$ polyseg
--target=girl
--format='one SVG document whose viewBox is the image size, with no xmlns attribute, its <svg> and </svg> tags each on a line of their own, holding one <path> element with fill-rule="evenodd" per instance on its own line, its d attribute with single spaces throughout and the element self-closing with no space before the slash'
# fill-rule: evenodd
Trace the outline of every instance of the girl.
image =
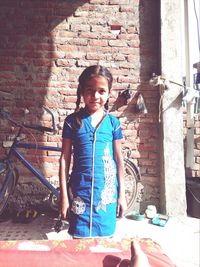
<svg viewBox="0 0 200 267">
<path fill-rule="evenodd" d="M 77 104 L 76 111 L 70 115 L 65 119 L 62 137 L 63 137 L 62 152 L 60 160 L 60 179 L 61 201 L 61 216 L 65 218 L 69 208 L 69 233 L 75 238 L 108 237 L 114 234 L 116 223 L 116 216 L 121 217 L 126 208 L 126 204 L 123 177 L 124 179 L 123 160 L 121 149 L 122 132 L 118 119 L 107 112 L 109 94 L 111 89 L 113 79 L 111 73 L 105 68 L 99 65 L 94 65 L 85 69 L 79 78 L 79 83 L 77 91 Z M 73 147 L 73 166 L 69 181 L 69 171 L 72 152 Z M 79 108 L 81 96 L 85 104 L 84 108 Z"/>
</svg>

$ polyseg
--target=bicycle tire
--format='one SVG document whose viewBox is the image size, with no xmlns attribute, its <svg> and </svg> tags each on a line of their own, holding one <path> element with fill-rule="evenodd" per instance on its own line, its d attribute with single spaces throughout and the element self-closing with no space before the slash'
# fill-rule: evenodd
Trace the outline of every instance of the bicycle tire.
<svg viewBox="0 0 200 267">
<path fill-rule="evenodd" d="M 1 215 L 6 207 L 7 204 L 10 196 L 13 192 L 18 178 L 18 174 L 16 169 L 13 169 L 9 163 L 5 160 L 0 160 L 0 215 Z"/>
<path fill-rule="evenodd" d="M 137 197 L 138 188 L 138 184 L 141 180 L 141 176 L 139 170 L 134 163 L 127 158 L 124 158 L 124 162 L 125 178 L 124 176 L 125 184 L 125 194 L 127 205 L 127 207 L 126 214 L 132 211 L 133 208 Z"/>
</svg>

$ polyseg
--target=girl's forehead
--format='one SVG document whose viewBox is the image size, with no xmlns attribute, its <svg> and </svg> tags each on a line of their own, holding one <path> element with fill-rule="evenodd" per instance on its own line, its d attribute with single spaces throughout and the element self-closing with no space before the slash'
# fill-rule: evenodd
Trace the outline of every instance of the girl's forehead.
<svg viewBox="0 0 200 267">
<path fill-rule="evenodd" d="M 108 86 L 108 82 L 106 78 L 102 76 L 98 75 L 96 75 L 91 77 L 86 81 L 85 85 L 97 85 Z"/>
</svg>

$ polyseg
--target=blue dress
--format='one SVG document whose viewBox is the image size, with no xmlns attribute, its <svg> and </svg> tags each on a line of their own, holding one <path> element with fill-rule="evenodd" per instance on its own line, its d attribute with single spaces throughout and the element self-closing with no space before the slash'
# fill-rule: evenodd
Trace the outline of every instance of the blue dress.
<svg viewBox="0 0 200 267">
<path fill-rule="evenodd" d="M 69 229 L 69 234 L 77 238 L 108 237 L 114 235 L 116 224 L 116 210 L 118 191 L 118 184 L 116 164 L 114 160 L 113 141 L 119 139 L 123 138 L 119 120 L 115 117 L 108 113 L 105 116 L 98 127 L 94 128 L 91 124 L 91 116 L 86 110 L 82 109 L 80 113 L 82 124 L 80 128 L 76 127 L 76 121 L 74 112 L 65 119 L 62 137 L 71 139 L 73 146 L 73 166 L 69 183 L 70 214 Z"/>
</svg>

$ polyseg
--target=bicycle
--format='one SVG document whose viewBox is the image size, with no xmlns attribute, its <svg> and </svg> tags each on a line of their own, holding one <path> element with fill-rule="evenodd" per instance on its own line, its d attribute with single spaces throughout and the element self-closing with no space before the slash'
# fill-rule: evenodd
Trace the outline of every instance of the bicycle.
<svg viewBox="0 0 200 267">
<path fill-rule="evenodd" d="M 31 164 L 19 150 L 22 148 L 26 150 L 31 149 L 52 151 L 61 152 L 61 148 L 60 147 L 40 145 L 35 144 L 26 142 L 21 142 L 20 137 L 23 133 L 26 128 L 42 132 L 48 132 L 55 133 L 56 131 L 55 122 L 53 114 L 48 108 L 43 108 L 52 116 L 52 126 L 51 128 L 39 125 L 34 125 L 18 122 L 11 118 L 10 113 L 0 110 L 0 117 L 7 120 L 13 125 L 19 128 L 15 136 L 12 144 L 8 152 L 6 157 L 0 160 L 0 215 L 2 214 L 7 204 L 10 197 L 13 193 L 19 177 L 19 173 L 14 161 L 13 158 L 15 158 L 19 160 L 21 164 L 23 164 L 34 176 L 37 179 L 50 191 L 49 204 L 54 210 L 58 208 L 59 199 L 60 195 L 59 188 L 55 188 L 41 172 Z M 137 196 L 137 191 L 139 181 L 140 183 L 141 178 L 139 170 L 134 163 L 129 160 L 128 158 L 124 158 L 125 172 L 125 187 L 127 206 L 127 213 L 132 210 L 135 201 Z"/>
</svg>

